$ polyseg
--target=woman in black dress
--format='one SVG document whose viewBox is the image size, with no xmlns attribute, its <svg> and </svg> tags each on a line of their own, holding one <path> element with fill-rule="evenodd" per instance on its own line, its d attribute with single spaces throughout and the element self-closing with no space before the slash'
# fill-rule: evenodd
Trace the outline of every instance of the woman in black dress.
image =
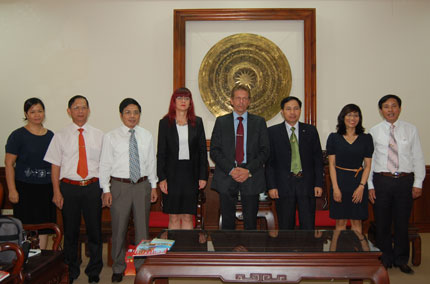
<svg viewBox="0 0 430 284">
<path fill-rule="evenodd" d="M 158 135 L 157 166 L 157 174 L 160 181 L 159 186 L 162 192 L 163 202 L 163 212 L 169 214 L 169 229 L 193 229 L 193 217 L 196 213 L 197 207 L 198 190 L 204 189 L 206 185 L 208 177 L 208 165 L 205 133 L 201 117 L 195 116 L 191 92 L 186 88 L 179 88 L 172 94 L 168 113 L 160 121 Z"/>
<path fill-rule="evenodd" d="M 23 224 L 35 224 L 56 222 L 56 212 L 55 207 L 52 201 L 53 192 L 51 180 L 51 165 L 43 160 L 44 156 L 53 136 L 53 132 L 47 129 L 42 125 L 45 117 L 45 110 L 43 102 L 37 98 L 30 98 L 25 101 L 24 106 L 24 110 L 26 125 L 13 131 L 8 138 L 6 146 L 5 165 L 6 178 L 9 194 L 9 199 L 13 205 L 14 216 L 22 221 Z M 40 235 L 40 246 L 42 249 L 46 248 L 47 240 L 48 235 Z"/>
<path fill-rule="evenodd" d="M 371 168 L 371 159 L 373 152 L 373 142 L 370 134 L 365 134 L 362 124 L 362 116 L 360 108 L 354 104 L 347 104 L 341 111 L 338 117 L 337 132 L 331 133 L 328 138 L 326 147 L 329 161 L 329 169 L 332 185 L 330 208 L 330 217 L 336 220 L 336 230 L 346 230 L 347 220 L 351 219 L 351 229 L 362 233 L 362 220 L 368 219 L 367 185 L 367 181 Z"/>
</svg>

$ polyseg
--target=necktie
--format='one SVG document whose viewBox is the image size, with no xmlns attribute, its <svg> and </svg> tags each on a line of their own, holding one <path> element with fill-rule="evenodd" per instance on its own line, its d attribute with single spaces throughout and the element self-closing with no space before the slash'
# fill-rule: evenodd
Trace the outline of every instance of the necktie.
<svg viewBox="0 0 430 284">
<path fill-rule="evenodd" d="M 238 117 L 239 123 L 237 128 L 236 139 L 236 151 L 235 158 L 236 162 L 238 165 L 242 163 L 244 159 L 244 128 L 242 123 L 243 117 Z"/>
<path fill-rule="evenodd" d="M 295 174 L 296 174 L 302 170 L 301 165 L 300 155 L 298 142 L 295 133 L 295 127 L 291 127 L 291 129 L 292 133 L 290 137 L 291 151 L 291 171 Z"/>
<path fill-rule="evenodd" d="M 137 143 L 135 135 L 135 130 L 133 129 L 128 130 L 131 134 L 129 144 L 129 160 L 130 178 L 133 183 L 135 183 L 139 180 L 141 176 L 140 167 L 139 156 Z"/>
<path fill-rule="evenodd" d="M 83 178 L 83 179 L 87 177 L 88 175 L 88 168 L 86 152 L 85 141 L 83 135 L 84 128 L 79 128 L 78 131 L 80 132 L 79 135 L 79 157 L 77 170 L 77 174 Z"/>
<path fill-rule="evenodd" d="M 399 165 L 398 151 L 398 147 L 394 134 L 394 127 L 396 127 L 392 124 L 390 128 L 389 145 L 388 150 L 388 154 L 387 169 L 392 173 L 394 173 L 398 171 Z"/>
</svg>

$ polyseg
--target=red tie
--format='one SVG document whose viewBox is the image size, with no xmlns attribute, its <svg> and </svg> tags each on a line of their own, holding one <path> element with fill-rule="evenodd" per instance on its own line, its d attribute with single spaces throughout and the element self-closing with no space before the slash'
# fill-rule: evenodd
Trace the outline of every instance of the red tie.
<svg viewBox="0 0 430 284">
<path fill-rule="evenodd" d="M 237 128 L 236 139 L 236 151 L 235 160 L 236 158 L 237 165 L 239 165 L 243 162 L 244 158 L 244 130 L 242 122 L 243 118 L 244 117 L 238 117 L 239 123 Z"/>
<path fill-rule="evenodd" d="M 88 171 L 87 160 L 85 144 L 84 138 L 82 132 L 85 130 L 81 128 L 79 128 L 78 131 L 80 132 L 79 137 L 79 158 L 77 170 L 78 175 L 84 178 L 88 176 Z"/>
</svg>

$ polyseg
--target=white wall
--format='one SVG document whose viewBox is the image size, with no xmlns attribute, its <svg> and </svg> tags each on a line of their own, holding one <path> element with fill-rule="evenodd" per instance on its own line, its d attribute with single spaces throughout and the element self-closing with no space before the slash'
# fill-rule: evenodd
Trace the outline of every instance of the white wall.
<svg viewBox="0 0 430 284">
<path fill-rule="evenodd" d="M 11 131 L 23 125 L 23 101 L 35 95 L 45 101 L 47 112 L 46 126 L 55 132 L 71 121 L 66 114 L 66 105 L 69 98 L 79 92 L 89 98 L 92 111 L 90 120 L 91 124 L 105 131 L 119 126 L 118 104 L 124 97 L 134 97 L 142 104 L 143 110 L 141 125 L 147 128 L 156 136 L 159 119 L 166 113 L 172 89 L 173 47 L 173 9 L 211 8 L 316 8 L 317 20 L 317 120 L 323 147 L 328 134 L 335 129 L 337 115 L 343 105 L 353 102 L 361 106 L 364 117 L 364 125 L 368 128 L 381 120 L 377 108 L 377 99 L 388 93 L 395 93 L 404 100 L 402 118 L 416 125 L 419 129 L 427 163 L 430 163 L 430 134 L 428 130 L 426 111 L 430 101 L 428 84 L 430 80 L 430 0 L 371 0 L 231 1 L 198 1 L 114 0 L 82 1 L 0 0 L 0 145 L 5 145 L 7 137 Z M 206 133 L 210 136 L 215 118 L 205 108 L 197 94 L 196 112 L 206 121 Z M 4 159 L 4 152 L 0 150 L 0 160 Z"/>
</svg>

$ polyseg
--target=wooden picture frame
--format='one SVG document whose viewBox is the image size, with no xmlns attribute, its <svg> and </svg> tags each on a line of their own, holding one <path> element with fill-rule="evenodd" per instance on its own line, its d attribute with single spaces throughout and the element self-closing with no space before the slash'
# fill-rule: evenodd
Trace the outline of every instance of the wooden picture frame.
<svg viewBox="0 0 430 284">
<path fill-rule="evenodd" d="M 174 10 L 174 35 L 173 42 L 174 46 L 173 57 L 173 87 L 176 89 L 185 85 L 185 67 L 186 63 L 185 54 L 186 48 L 185 44 L 186 40 L 186 21 L 243 21 L 274 20 L 302 20 L 304 23 L 304 86 L 304 118 L 306 123 L 316 125 L 316 10 L 311 8 L 297 9 L 284 8 L 264 9 L 256 8 L 258 9 L 184 9 Z"/>
</svg>

